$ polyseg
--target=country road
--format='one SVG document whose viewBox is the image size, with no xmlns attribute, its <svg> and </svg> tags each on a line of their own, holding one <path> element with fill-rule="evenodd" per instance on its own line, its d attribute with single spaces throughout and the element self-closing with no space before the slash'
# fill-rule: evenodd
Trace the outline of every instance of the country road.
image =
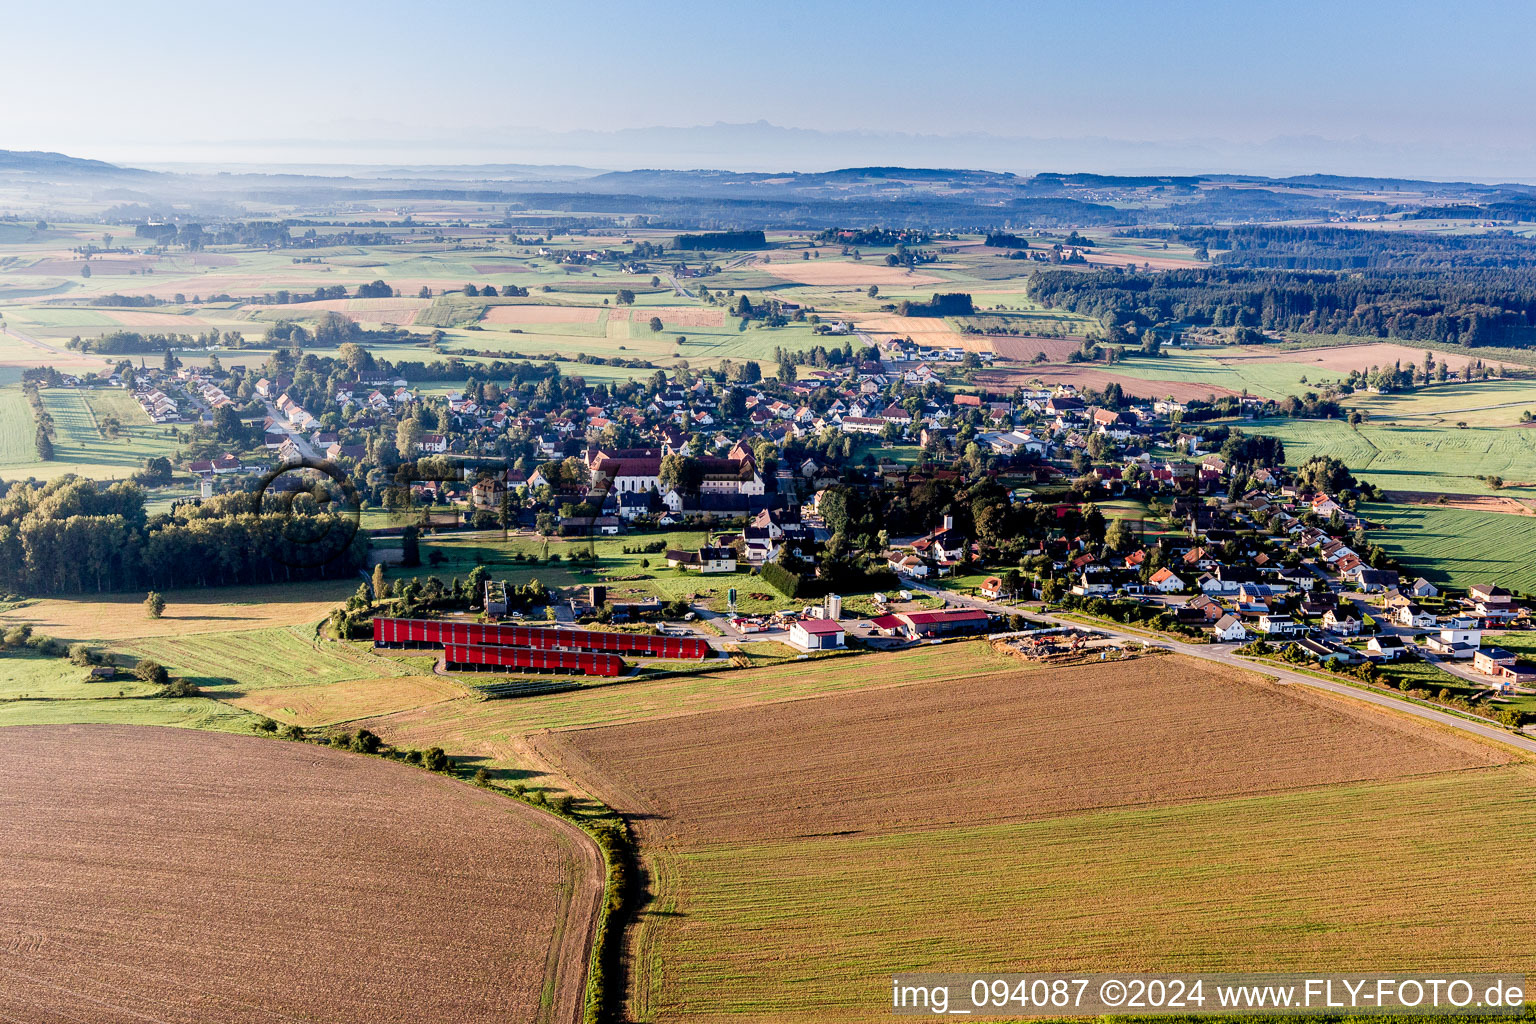
<svg viewBox="0 0 1536 1024">
<path fill-rule="evenodd" d="M 1257 664 L 1234 654 L 1232 645 L 1202 645 L 1115 629 L 1111 626 L 1095 624 L 1090 625 L 1040 612 L 1029 612 L 1030 616 L 1058 625 L 1088 629 L 1119 639 L 1132 640 L 1167 649 L 1186 656 L 1276 677 L 1281 683 L 1301 685 L 1390 709 L 1511 746 L 1536 754 L 1536 738 L 1514 733 L 1492 724 L 1486 725 L 1391 696 L 1320 678 L 1270 664 Z M 907 588 L 931 593 L 957 605 L 979 608 L 998 614 L 1017 614 L 1019 609 L 946 591 L 918 581 L 906 581 Z"/>
</svg>

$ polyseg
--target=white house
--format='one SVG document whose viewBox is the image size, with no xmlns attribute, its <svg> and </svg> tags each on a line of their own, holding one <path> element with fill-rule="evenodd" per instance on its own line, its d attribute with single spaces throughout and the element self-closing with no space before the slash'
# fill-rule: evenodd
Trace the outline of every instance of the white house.
<svg viewBox="0 0 1536 1024">
<path fill-rule="evenodd" d="M 1229 613 L 1224 615 L 1213 624 L 1211 628 L 1216 639 L 1225 642 L 1235 642 L 1247 640 L 1247 631 L 1241 620 Z"/>
<path fill-rule="evenodd" d="M 1302 632 L 1302 626 L 1289 615 L 1264 614 L 1259 617 L 1259 630 L 1269 636 L 1292 636 Z"/>
<path fill-rule="evenodd" d="M 1351 636 L 1358 635 L 1362 627 L 1361 621 L 1349 607 L 1341 607 L 1330 609 L 1323 614 L 1323 627 L 1330 632 L 1340 635 Z"/>
<path fill-rule="evenodd" d="M 1156 571 L 1149 579 L 1149 585 L 1161 593 L 1175 593 L 1184 590 L 1186 586 L 1185 582 L 1166 566 Z"/>
</svg>

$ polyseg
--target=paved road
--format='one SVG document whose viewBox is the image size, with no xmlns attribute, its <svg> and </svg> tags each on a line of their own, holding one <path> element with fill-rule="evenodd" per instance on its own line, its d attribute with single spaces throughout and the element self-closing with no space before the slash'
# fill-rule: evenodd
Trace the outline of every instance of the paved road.
<svg viewBox="0 0 1536 1024">
<path fill-rule="evenodd" d="M 14 328 L 7 324 L 3 330 L 7 334 L 27 344 L 56 355 L 75 357 L 81 354 L 44 342 Z"/>
<path fill-rule="evenodd" d="M 1387 695 L 1320 678 L 1268 664 L 1259 665 L 1235 655 L 1231 644 L 1198 645 L 1159 637 L 1154 638 L 1101 625 L 1086 626 L 1082 623 L 1039 612 L 1030 612 L 1030 616 L 1060 625 L 1090 629 L 1119 639 L 1134 640 L 1165 648 L 1186 656 L 1274 676 L 1286 684 L 1296 684 L 1340 695 L 1407 714 L 1530 752 L 1536 753 L 1536 739 L 1511 732 L 1495 725 L 1486 725 Z M 932 585 L 909 581 L 908 588 L 925 591 L 943 597 L 951 605 L 982 608 L 995 613 L 1007 614 L 1018 613 L 1019 609 L 938 589 Z"/>
<path fill-rule="evenodd" d="M 320 458 L 307 438 L 289 426 L 286 420 L 270 400 L 265 400 L 264 404 L 269 416 L 273 419 L 275 428 L 285 433 L 295 444 L 302 455 L 308 458 Z"/>
<path fill-rule="evenodd" d="M 668 271 L 668 280 L 676 295 L 680 297 L 695 298 L 696 296 L 678 281 L 674 273 Z"/>
</svg>

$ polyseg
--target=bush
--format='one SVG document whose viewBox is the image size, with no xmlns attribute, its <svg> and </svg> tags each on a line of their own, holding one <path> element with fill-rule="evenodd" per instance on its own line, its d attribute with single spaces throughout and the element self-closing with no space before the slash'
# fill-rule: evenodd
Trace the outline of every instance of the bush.
<svg viewBox="0 0 1536 1024">
<path fill-rule="evenodd" d="M 278 723 L 270 718 L 263 716 L 257 719 L 252 725 L 252 731 L 269 734 L 276 734 L 278 727 Z"/>
<path fill-rule="evenodd" d="M 189 680 L 181 678 L 166 683 L 161 695 L 169 697 L 192 697 L 199 696 L 201 692 L 198 686 Z"/>
<path fill-rule="evenodd" d="M 799 594 L 804 582 L 800 576 L 773 562 L 762 565 L 759 577 L 779 591 L 787 598 L 793 599 Z"/>
<path fill-rule="evenodd" d="M 143 602 L 143 606 L 149 618 L 158 619 L 162 618 L 166 603 L 162 595 L 154 591 L 150 591 Z"/>
<path fill-rule="evenodd" d="M 554 805 L 556 810 L 560 813 L 566 815 L 572 814 L 575 802 L 573 797 L 568 794 L 564 794 L 556 800 Z"/>
<path fill-rule="evenodd" d="M 432 747 L 426 751 L 422 758 L 422 763 L 429 771 L 442 772 L 452 770 L 453 762 L 440 747 Z"/>
<path fill-rule="evenodd" d="M 485 786 L 489 785 L 491 780 L 491 776 L 487 769 L 481 767 L 476 770 L 473 777 L 473 781 L 476 785 Z"/>
<path fill-rule="evenodd" d="M 22 624 L 7 629 L 4 634 L 3 641 L 6 647 L 20 647 L 26 645 L 32 634 L 32 626 L 28 624 Z"/>
<path fill-rule="evenodd" d="M 348 748 L 355 752 L 369 754 L 376 754 L 382 745 L 382 741 L 377 735 L 366 729 L 361 729 L 351 741 Z"/>
<path fill-rule="evenodd" d="M 99 659 L 93 650 L 85 644 L 81 643 L 70 644 L 68 651 L 68 656 L 72 664 L 79 666 L 86 667 L 96 664 Z"/>
<path fill-rule="evenodd" d="M 303 741 L 306 737 L 306 730 L 301 726 L 294 724 L 283 725 L 279 734 L 281 738 L 288 740 L 296 740 Z"/>
</svg>

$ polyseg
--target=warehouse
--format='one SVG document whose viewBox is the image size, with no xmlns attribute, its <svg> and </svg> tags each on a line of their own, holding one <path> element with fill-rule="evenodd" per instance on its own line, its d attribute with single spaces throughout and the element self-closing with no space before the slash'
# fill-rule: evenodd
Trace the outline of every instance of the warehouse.
<svg viewBox="0 0 1536 1024">
<path fill-rule="evenodd" d="M 911 639 L 919 639 L 984 632 L 990 620 L 989 614 L 982 609 L 966 608 L 956 608 L 937 611 L 901 613 L 882 616 L 872 619 L 872 625 L 883 634 L 890 636 L 904 636 Z"/>
<path fill-rule="evenodd" d="M 840 649 L 844 647 L 845 633 L 843 628 L 836 620 L 824 619 L 805 619 L 794 622 L 790 627 L 789 638 L 791 643 L 806 651 Z"/>
</svg>

